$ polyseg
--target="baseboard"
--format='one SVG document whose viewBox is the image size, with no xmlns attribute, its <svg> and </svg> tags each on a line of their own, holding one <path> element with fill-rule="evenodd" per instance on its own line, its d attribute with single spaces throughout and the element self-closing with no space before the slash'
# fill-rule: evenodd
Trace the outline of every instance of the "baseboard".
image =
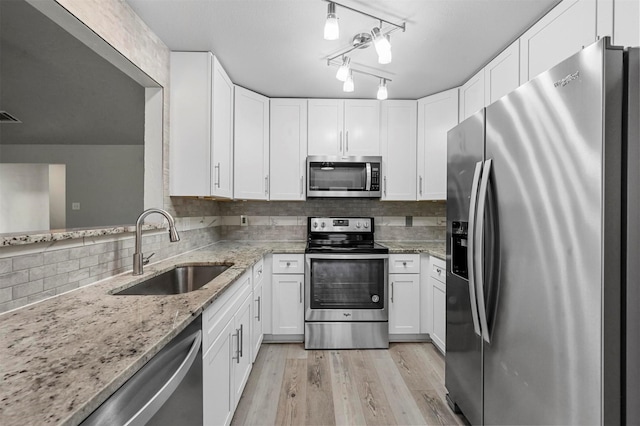
<svg viewBox="0 0 640 426">
<path fill-rule="evenodd" d="M 280 335 L 265 334 L 263 337 L 263 342 L 266 343 L 304 343 L 304 334 Z"/>
</svg>

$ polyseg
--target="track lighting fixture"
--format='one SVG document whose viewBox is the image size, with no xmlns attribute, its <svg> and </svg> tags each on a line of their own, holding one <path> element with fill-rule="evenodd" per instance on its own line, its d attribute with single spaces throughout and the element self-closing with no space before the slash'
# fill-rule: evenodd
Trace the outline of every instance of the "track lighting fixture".
<svg viewBox="0 0 640 426">
<path fill-rule="evenodd" d="M 349 70 L 345 81 L 344 82 L 343 87 L 343 91 L 346 92 L 353 92 L 354 90 L 354 86 L 353 75 L 352 70 Z"/>
<path fill-rule="evenodd" d="M 350 64 L 351 60 L 350 57 L 345 56 L 343 59 L 343 63 L 342 64 L 338 69 L 337 73 L 336 74 L 336 78 L 340 81 L 346 81 L 348 75 L 350 70 Z"/>
<path fill-rule="evenodd" d="M 377 99 L 379 100 L 383 100 L 387 99 L 388 95 L 386 84 L 386 79 L 382 78 L 380 80 L 380 84 L 378 88 L 377 95 Z"/>
<path fill-rule="evenodd" d="M 324 31 L 324 40 L 337 40 L 339 37 L 339 27 L 338 20 L 337 16 L 335 12 L 335 3 L 329 1 L 328 8 L 327 17 L 325 22 Z"/>
<path fill-rule="evenodd" d="M 351 58 L 347 54 L 357 49 L 365 49 L 373 44 L 377 53 L 379 64 L 389 64 L 392 59 L 390 39 L 390 33 L 399 29 L 404 32 L 406 28 L 405 21 L 400 25 L 370 14 L 336 2 L 331 0 L 322 0 L 328 2 L 328 9 L 324 32 L 324 38 L 328 40 L 335 40 L 339 38 L 338 19 L 336 13 L 336 5 L 349 10 L 374 19 L 378 21 L 371 31 L 357 34 L 353 38 L 352 45 L 331 56 L 326 57 L 327 65 L 339 66 L 336 75 L 337 79 L 344 82 L 342 89 L 346 92 L 354 92 L 353 72 L 369 75 L 380 79 L 377 95 L 377 99 L 383 100 L 388 98 L 387 83 L 392 80 L 363 70 L 355 69 L 351 66 Z M 383 30 L 383 23 L 388 24 Z M 342 58 L 338 63 L 337 58 Z"/>
<path fill-rule="evenodd" d="M 386 35 L 382 34 L 379 27 L 374 27 L 371 32 L 374 46 L 378 55 L 378 62 L 381 64 L 386 64 L 390 63 L 392 58 L 391 49 L 390 39 L 388 34 Z"/>
</svg>

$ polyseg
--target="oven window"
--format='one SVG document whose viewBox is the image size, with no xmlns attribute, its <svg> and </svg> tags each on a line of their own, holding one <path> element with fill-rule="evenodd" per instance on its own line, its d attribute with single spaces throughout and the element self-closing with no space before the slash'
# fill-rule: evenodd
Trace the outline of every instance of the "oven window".
<svg viewBox="0 0 640 426">
<path fill-rule="evenodd" d="M 366 190 L 366 183 L 367 179 L 366 170 L 366 163 L 349 163 L 348 165 L 336 163 L 311 162 L 309 169 L 309 185 L 311 190 L 323 190 L 362 191 Z"/>
<path fill-rule="evenodd" d="M 384 259 L 311 259 L 310 284 L 310 309 L 383 309 L 385 297 L 384 290 L 385 276 Z"/>
</svg>

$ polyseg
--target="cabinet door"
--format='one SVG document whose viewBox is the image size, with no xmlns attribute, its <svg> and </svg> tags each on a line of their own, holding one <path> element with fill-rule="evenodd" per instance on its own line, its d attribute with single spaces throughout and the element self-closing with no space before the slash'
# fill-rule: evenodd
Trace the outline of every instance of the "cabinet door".
<svg viewBox="0 0 640 426">
<path fill-rule="evenodd" d="M 513 43 L 485 67 L 485 96 L 486 104 L 489 105 L 515 89 L 520 85 L 519 82 L 520 75 L 519 68 L 520 64 L 519 51 L 519 40 Z"/>
<path fill-rule="evenodd" d="M 170 149 L 170 195 L 183 196 L 210 196 L 211 170 L 210 134 L 211 104 L 211 65 L 212 55 L 207 52 L 171 52 L 170 93 L 170 136 L 171 140 Z"/>
<path fill-rule="evenodd" d="M 447 174 L 447 132 L 458 124 L 458 89 L 452 89 L 418 100 L 418 173 L 417 180 L 418 192 L 417 196 L 418 200 L 446 200 Z"/>
<path fill-rule="evenodd" d="M 343 101 L 334 99 L 308 99 L 308 155 L 342 155 L 344 143 L 343 136 Z"/>
<path fill-rule="evenodd" d="M 233 386 L 232 381 L 232 367 L 231 360 L 232 352 L 233 320 L 230 320 L 223 330 L 203 357 L 203 424 L 208 425 L 229 425 L 231 421 L 235 407 L 232 390 Z"/>
<path fill-rule="evenodd" d="M 417 138 L 416 137 L 416 129 L 417 105 L 416 101 L 383 101 L 381 108 L 381 134 L 383 186 L 382 200 L 416 200 L 416 163 L 415 159 Z"/>
<path fill-rule="evenodd" d="M 296 201 L 305 199 L 304 185 L 306 169 L 307 143 L 307 101 L 298 99 L 270 99 L 270 200 L 289 200 Z"/>
<path fill-rule="evenodd" d="M 212 101 L 212 121 L 211 132 L 212 136 L 211 161 L 212 166 L 211 177 L 211 195 L 227 198 L 233 198 L 233 113 L 234 91 L 233 84 L 217 59 L 213 57 L 212 84 L 213 88 Z"/>
<path fill-rule="evenodd" d="M 235 86 L 235 116 L 234 139 L 234 198 L 238 199 L 255 200 L 268 200 L 269 178 L 268 174 L 269 148 L 269 102 L 268 98 L 243 88 Z"/>
<path fill-rule="evenodd" d="M 418 334 L 420 330 L 420 319 L 419 274 L 389 274 L 390 289 L 389 304 L 389 334 Z"/>
<path fill-rule="evenodd" d="M 251 315 L 253 298 L 249 295 L 245 300 L 237 312 L 234 318 L 234 327 L 235 339 L 233 348 L 234 352 L 232 357 L 234 390 L 234 411 L 239 401 L 252 368 L 252 356 L 251 329 L 252 319 Z"/>
<path fill-rule="evenodd" d="M 376 100 L 344 100 L 344 155 L 353 156 L 357 156 L 380 155 L 380 102 Z"/>
<path fill-rule="evenodd" d="M 300 334 L 304 334 L 304 325 L 303 290 L 304 275 L 298 274 L 274 274 L 272 281 L 272 320 L 273 324 L 272 331 L 273 335 Z"/>
<path fill-rule="evenodd" d="M 637 0 L 613 0 L 613 44 L 621 46 L 640 46 L 640 2 Z M 600 5 L 598 11 L 600 14 Z"/>
<path fill-rule="evenodd" d="M 264 302 L 263 297 L 263 284 L 259 284 L 254 288 L 253 295 L 253 305 L 251 335 L 252 361 L 254 363 L 263 340 L 263 306 Z"/>
<path fill-rule="evenodd" d="M 521 63 L 520 70 L 521 74 L 520 84 L 525 83 L 570 56 L 580 51 L 583 47 L 596 42 L 596 0 L 563 0 L 520 37 L 520 57 Z"/>
<path fill-rule="evenodd" d="M 459 120 L 462 121 L 481 109 L 486 106 L 485 101 L 485 70 L 483 68 L 463 85 L 459 90 Z"/>
<path fill-rule="evenodd" d="M 433 304 L 431 312 L 433 316 L 433 327 L 432 332 L 430 335 L 433 342 L 444 354 L 446 350 L 446 285 L 432 277 L 430 279 L 431 283 L 432 295 L 431 299 Z"/>
</svg>

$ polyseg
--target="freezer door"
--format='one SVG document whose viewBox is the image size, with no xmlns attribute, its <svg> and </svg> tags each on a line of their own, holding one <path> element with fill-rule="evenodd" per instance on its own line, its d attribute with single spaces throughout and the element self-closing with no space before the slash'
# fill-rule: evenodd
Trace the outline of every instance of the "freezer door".
<svg viewBox="0 0 640 426">
<path fill-rule="evenodd" d="M 446 345 L 447 351 L 445 373 L 445 383 L 451 403 L 456 404 L 472 424 L 480 424 L 482 420 L 482 339 L 474 332 L 468 276 L 464 271 L 472 266 L 466 264 L 466 249 L 469 239 L 463 235 L 468 230 L 470 201 L 476 163 L 482 161 L 484 146 L 484 111 L 480 111 L 448 132 L 447 199 L 447 270 Z"/>
<path fill-rule="evenodd" d="M 495 278 L 484 288 L 491 341 L 484 346 L 484 424 L 619 424 L 615 408 L 616 390 L 620 385 L 618 348 L 620 288 L 621 128 L 622 50 L 604 49 L 605 41 L 590 46 L 486 109 L 486 158 L 493 161 L 488 204 L 496 210 L 488 221 L 498 223 L 493 231 L 498 243 L 485 254 L 486 276 L 492 274 Z"/>
</svg>

